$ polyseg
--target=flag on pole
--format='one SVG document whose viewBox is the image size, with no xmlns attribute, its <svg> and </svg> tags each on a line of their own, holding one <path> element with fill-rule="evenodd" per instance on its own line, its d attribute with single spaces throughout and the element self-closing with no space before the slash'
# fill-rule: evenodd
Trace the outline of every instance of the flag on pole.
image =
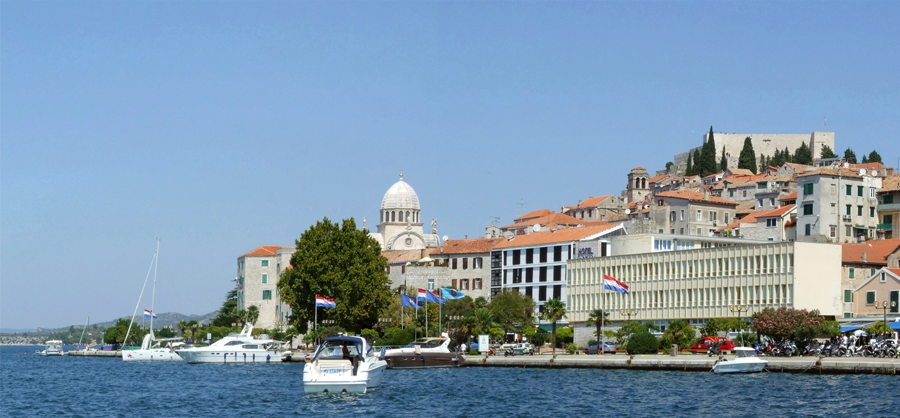
<svg viewBox="0 0 900 418">
<path fill-rule="evenodd" d="M 441 288 L 441 296 L 445 299 L 454 300 L 463 298 L 465 295 L 461 292 L 454 289 L 448 288 Z"/>
<path fill-rule="evenodd" d="M 420 304 L 427 301 L 428 300 L 427 295 L 428 292 L 424 289 L 420 288 L 418 290 L 417 303 Z"/>
<path fill-rule="evenodd" d="M 607 275 L 604 275 L 603 284 L 603 288 L 607 290 L 623 293 L 629 294 L 628 286 L 624 283 L 619 281 L 611 276 Z"/>
<path fill-rule="evenodd" d="M 144 309 L 143 311 L 143 315 L 146 317 L 158 318 L 158 316 L 150 310 Z"/>
<path fill-rule="evenodd" d="M 413 298 L 407 295 L 403 294 L 402 296 L 401 294 L 401 300 L 402 306 L 410 307 L 415 309 L 420 307 Z"/>
<path fill-rule="evenodd" d="M 316 307 L 331 308 L 336 308 L 336 303 L 331 299 L 316 295 Z"/>
<path fill-rule="evenodd" d="M 438 295 L 437 292 L 429 291 L 426 294 L 426 295 L 428 302 L 434 303 L 445 304 L 445 300 Z"/>
</svg>

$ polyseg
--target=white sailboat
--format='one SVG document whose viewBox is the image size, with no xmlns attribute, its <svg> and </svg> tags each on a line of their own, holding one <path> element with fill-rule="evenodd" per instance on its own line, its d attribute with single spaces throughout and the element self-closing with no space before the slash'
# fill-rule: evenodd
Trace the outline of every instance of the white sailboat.
<svg viewBox="0 0 900 418">
<path fill-rule="evenodd" d="M 183 361 L 170 347 L 161 346 L 165 342 L 182 340 L 179 338 L 157 339 L 153 333 L 153 320 L 156 315 L 154 311 L 156 278 L 158 268 L 159 240 L 157 240 L 157 248 L 152 261 L 151 266 L 154 276 L 150 315 L 150 329 L 148 334 L 144 336 L 140 349 L 123 349 L 121 353 L 123 361 Z M 127 341 L 138 308 L 151 271 L 149 270 L 132 317 L 126 336 L 125 341 Z"/>
</svg>

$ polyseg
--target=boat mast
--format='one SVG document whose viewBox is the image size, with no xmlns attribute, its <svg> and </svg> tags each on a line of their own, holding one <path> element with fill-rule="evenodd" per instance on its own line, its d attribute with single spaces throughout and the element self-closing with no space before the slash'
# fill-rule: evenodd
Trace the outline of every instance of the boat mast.
<svg viewBox="0 0 900 418">
<path fill-rule="evenodd" d="M 141 299 L 151 272 L 153 268 L 158 256 L 159 244 L 159 239 L 158 239 L 156 252 L 155 252 L 151 262 L 150 268 L 148 268 L 148 272 L 145 278 L 145 282 L 144 283 L 132 316 L 123 344 L 127 343 L 131 328 L 132 327 L 137 310 L 139 307 Z"/>
<path fill-rule="evenodd" d="M 83 337 L 87 327 L 89 324 L 89 315 L 87 318 L 87 321 L 80 338 L 79 341 L 78 345 L 80 346 L 82 342 Z"/>
<path fill-rule="evenodd" d="M 152 347 L 152 341 L 155 337 L 153 330 L 153 321 L 155 314 L 155 289 L 157 278 L 158 264 L 159 242 L 159 238 L 157 241 L 157 247 L 154 266 L 154 279 L 151 298 L 150 325 L 149 331 L 151 338 L 150 343 Z"/>
</svg>

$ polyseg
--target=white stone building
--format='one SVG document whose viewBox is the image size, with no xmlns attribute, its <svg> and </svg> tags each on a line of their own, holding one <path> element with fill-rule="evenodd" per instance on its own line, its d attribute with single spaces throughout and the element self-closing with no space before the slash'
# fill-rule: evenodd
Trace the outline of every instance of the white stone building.
<svg viewBox="0 0 900 418">
<path fill-rule="evenodd" d="M 421 220 L 421 210 L 418 196 L 412 187 L 403 180 L 403 174 L 401 170 L 399 181 L 392 185 L 385 194 L 382 201 L 376 233 L 372 231 L 369 235 L 378 241 L 383 251 L 398 250 L 412 250 L 438 246 L 440 242 L 436 228 L 436 218 L 431 221 L 431 232 L 427 234 L 423 231 L 423 224 Z"/>
<path fill-rule="evenodd" d="M 882 178 L 867 171 L 841 167 L 839 168 L 818 168 L 806 171 L 797 175 L 797 240 L 819 242 L 851 242 L 875 237 L 875 232 L 878 224 L 877 207 L 877 193 L 881 188 Z"/>
<path fill-rule="evenodd" d="M 290 258 L 295 250 L 294 246 L 278 245 L 263 245 L 237 258 L 237 302 L 238 309 L 246 310 L 254 304 L 259 310 L 259 317 L 254 327 L 268 329 L 275 328 L 280 322 L 284 322 L 291 313 L 289 306 L 282 302 L 277 290 L 277 286 L 280 276 L 290 264 Z"/>
</svg>

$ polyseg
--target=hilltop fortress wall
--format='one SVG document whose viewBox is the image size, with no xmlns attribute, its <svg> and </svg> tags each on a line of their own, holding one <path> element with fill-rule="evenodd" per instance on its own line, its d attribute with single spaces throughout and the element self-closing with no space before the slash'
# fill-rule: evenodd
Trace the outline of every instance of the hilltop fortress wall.
<svg viewBox="0 0 900 418">
<path fill-rule="evenodd" d="M 743 147 L 744 139 L 749 136 L 753 145 L 757 160 L 761 154 L 771 157 L 778 150 L 783 150 L 787 148 L 792 154 L 804 142 L 812 149 L 813 158 L 818 158 L 824 145 L 828 145 L 836 154 L 834 139 L 834 132 L 827 132 L 817 131 L 810 134 L 742 134 L 714 133 L 716 148 L 716 161 L 720 161 L 724 149 L 729 167 L 737 167 L 740 153 Z M 702 145 L 674 156 L 674 172 L 683 173 L 686 169 L 688 155 L 693 153 L 695 149 L 699 151 Z M 702 143 L 706 143 L 709 133 L 704 133 Z"/>
</svg>

